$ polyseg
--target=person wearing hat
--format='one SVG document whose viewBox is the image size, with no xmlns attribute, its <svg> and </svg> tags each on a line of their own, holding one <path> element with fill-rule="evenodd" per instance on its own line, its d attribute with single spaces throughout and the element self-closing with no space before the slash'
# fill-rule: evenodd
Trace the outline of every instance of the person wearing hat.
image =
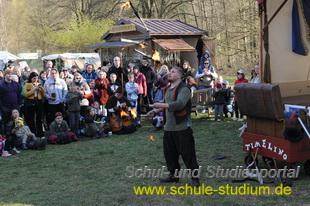
<svg viewBox="0 0 310 206">
<path fill-rule="evenodd" d="M 65 66 L 67 67 L 62 68 L 62 72 L 64 73 L 64 80 L 66 83 L 68 87 L 74 79 L 74 76 L 70 73 L 69 72 L 70 66 Z"/>
<path fill-rule="evenodd" d="M 234 84 L 235 85 L 239 84 L 240 83 L 248 83 L 248 81 L 245 77 L 245 74 L 243 69 L 241 69 L 237 71 L 237 78 Z M 237 121 L 243 121 L 243 116 L 241 113 L 239 117 L 239 111 L 237 99 L 237 96 L 234 96 L 234 106 L 235 118 L 232 120 Z"/>
<path fill-rule="evenodd" d="M 15 61 L 9 60 L 7 64 L 5 66 L 3 70 L 4 71 L 8 68 L 12 69 L 14 62 Z"/>
<path fill-rule="evenodd" d="M 24 121 L 23 118 L 19 117 L 15 120 L 15 130 L 16 130 L 15 134 L 17 138 L 17 141 L 22 143 L 21 145 L 21 149 L 26 150 L 28 149 L 26 145 L 28 143 L 31 141 L 35 142 L 36 141 L 39 139 L 33 134 L 28 126 L 24 125 Z"/>
<path fill-rule="evenodd" d="M 164 154 L 168 171 L 170 172 L 168 177 L 160 179 L 161 182 L 168 183 L 179 182 L 179 170 L 180 172 L 179 156 L 181 156 L 187 169 L 191 170 L 190 174 L 192 175 L 192 186 L 198 187 L 200 184 L 198 174 L 198 170 L 199 166 L 197 162 L 195 148 L 195 141 L 193 136 L 191 116 L 191 92 L 190 90 L 183 81 L 184 75 L 183 70 L 178 67 L 173 67 L 168 75 L 168 81 L 172 84 L 168 88 L 165 94 L 165 103 L 154 103 L 154 109 L 147 113 L 150 116 L 154 116 L 154 114 L 159 114 L 160 112 L 164 112 L 165 124 L 164 129 L 163 146 Z"/>
<path fill-rule="evenodd" d="M 79 70 L 80 70 L 78 65 L 72 65 L 71 69 L 71 73 L 73 76 L 76 72 L 80 73 Z"/>
<path fill-rule="evenodd" d="M 2 116 L 3 124 L 6 125 L 10 120 L 11 111 L 14 109 L 20 110 L 20 105 L 22 104 L 21 89 L 21 85 L 16 82 L 12 81 L 12 76 L 13 72 L 12 69 L 8 68 L 4 71 L 4 79 L 1 83 L 0 86 L 0 108 L 2 111 Z"/>
</svg>

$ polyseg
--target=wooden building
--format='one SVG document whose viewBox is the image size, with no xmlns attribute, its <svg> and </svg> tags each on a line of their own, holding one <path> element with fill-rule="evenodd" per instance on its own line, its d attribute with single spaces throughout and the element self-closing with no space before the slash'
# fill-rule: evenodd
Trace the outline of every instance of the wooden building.
<svg viewBox="0 0 310 206">
<path fill-rule="evenodd" d="M 122 63 L 126 65 L 130 60 L 138 62 L 144 57 L 152 59 L 152 65 L 159 68 L 161 64 L 166 64 L 171 67 L 171 66 L 180 65 L 181 61 L 185 60 L 189 61 L 192 68 L 197 68 L 199 60 L 204 50 L 209 50 L 215 64 L 215 42 L 214 38 L 207 38 L 208 32 L 178 20 L 174 19 L 144 19 L 143 22 L 137 18 L 133 19 L 125 18 L 120 20 L 107 32 L 100 38 L 106 42 L 85 47 L 100 53 L 101 60 L 103 66 L 107 62 L 112 62 L 113 56 L 121 56 L 122 60 Z"/>
</svg>

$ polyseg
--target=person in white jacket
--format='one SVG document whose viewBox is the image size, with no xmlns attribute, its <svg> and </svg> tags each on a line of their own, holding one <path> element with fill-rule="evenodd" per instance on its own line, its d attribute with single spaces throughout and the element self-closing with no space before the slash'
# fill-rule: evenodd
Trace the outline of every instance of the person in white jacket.
<svg viewBox="0 0 310 206">
<path fill-rule="evenodd" d="M 48 110 L 47 121 L 49 125 L 53 122 L 55 113 L 58 112 L 64 113 L 64 103 L 66 99 L 67 91 L 68 93 L 67 85 L 65 81 L 59 78 L 59 74 L 57 70 L 58 69 L 53 68 L 48 79 L 45 83 L 44 86 L 45 97 L 48 101 Z"/>
</svg>

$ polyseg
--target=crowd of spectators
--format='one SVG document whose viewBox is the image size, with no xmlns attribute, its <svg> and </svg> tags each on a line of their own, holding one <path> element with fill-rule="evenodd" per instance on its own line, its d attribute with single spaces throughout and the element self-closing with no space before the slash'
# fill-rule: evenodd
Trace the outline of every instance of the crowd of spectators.
<svg viewBox="0 0 310 206">
<path fill-rule="evenodd" d="M 14 153 L 20 153 L 19 149 L 44 149 L 47 142 L 54 144 L 67 143 L 78 140 L 78 136 L 81 135 L 99 138 L 107 136 L 110 131 L 135 132 L 129 126 L 133 125 L 137 127 L 141 127 L 140 115 L 149 111 L 147 106 L 157 102 L 164 102 L 164 95 L 166 90 L 170 85 L 168 80 L 169 68 L 166 64 L 155 70 L 151 67 L 147 59 L 142 59 L 139 65 L 131 61 L 125 67 L 121 67 L 121 59 L 115 56 L 112 63 L 96 69 L 93 64 L 85 64 L 84 68 L 80 68 L 76 65 L 63 67 L 60 71 L 55 68 L 52 61 L 47 61 L 44 69 L 40 72 L 36 69 L 22 68 L 18 66 L 8 65 L 4 71 L 0 71 L 0 105 L 1 111 L 0 132 L 5 138 L 5 146 L 1 156 L 9 156 Z M 203 89 L 214 88 L 201 97 L 204 103 L 214 98 L 215 106 L 215 121 L 224 119 L 230 113 L 232 118 L 235 113 L 235 120 L 241 120 L 243 115 L 238 113 L 238 103 L 228 82 L 218 75 L 213 67 L 209 53 L 206 51 L 202 56 L 199 67 L 195 69 L 191 67 L 188 61 L 184 61 L 180 66 L 184 73 L 184 81 L 192 91 Z M 163 128 L 163 114 L 157 114 L 153 118 L 153 123 L 156 131 Z M 243 70 L 238 70 L 236 83 L 247 82 Z M 259 81 L 257 65 L 253 71 L 252 83 Z M 131 123 L 128 127 L 122 115 L 123 110 L 131 119 Z M 123 125 L 117 125 L 118 121 L 123 121 Z M 119 130 L 118 126 L 126 128 L 126 130 Z"/>
</svg>

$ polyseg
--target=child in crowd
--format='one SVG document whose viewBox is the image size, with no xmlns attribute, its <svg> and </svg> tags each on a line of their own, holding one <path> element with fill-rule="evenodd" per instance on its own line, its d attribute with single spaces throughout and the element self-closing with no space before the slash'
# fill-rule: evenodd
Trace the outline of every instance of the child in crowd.
<svg viewBox="0 0 310 206">
<path fill-rule="evenodd" d="M 222 90 L 222 84 L 218 84 L 214 91 L 213 96 L 215 99 L 214 103 L 215 109 L 215 122 L 219 121 L 218 120 L 218 115 L 220 115 L 220 118 L 223 123 L 224 119 L 223 114 L 223 110 L 225 103 L 226 92 L 223 88 Z"/>
<path fill-rule="evenodd" d="M 80 102 L 83 98 L 82 94 L 77 90 L 79 89 L 74 82 L 72 82 L 69 86 L 69 90 L 66 97 L 69 114 L 70 129 L 72 133 L 78 134 L 79 121 L 79 117 L 81 109 Z"/>
<path fill-rule="evenodd" d="M 127 94 L 127 98 L 131 104 L 132 107 L 136 107 L 137 105 L 138 96 L 139 90 L 138 84 L 134 81 L 134 73 L 129 73 L 128 76 L 128 81 L 125 86 Z"/>
<path fill-rule="evenodd" d="M 220 74 L 217 79 L 217 81 L 214 86 L 214 88 L 217 88 L 217 85 L 220 84 L 222 85 L 223 81 L 223 78 Z"/>
<path fill-rule="evenodd" d="M 109 96 L 114 95 L 115 92 L 117 88 L 121 86 L 117 81 L 117 75 L 115 73 L 111 73 L 110 76 L 110 82 L 108 86 L 108 94 Z"/>
<path fill-rule="evenodd" d="M 228 116 L 228 114 L 229 112 L 232 118 L 234 114 L 233 104 L 234 100 L 234 93 L 232 89 L 229 85 L 229 82 L 225 80 L 224 80 L 222 84 L 223 85 L 223 89 L 224 89 L 226 93 L 225 97 L 226 99 L 225 98 L 225 103 L 224 110 L 223 110 L 225 118 L 229 117 Z"/>
<path fill-rule="evenodd" d="M 189 89 L 190 87 L 192 94 L 193 97 L 193 92 L 198 90 L 199 88 L 197 83 L 193 77 L 189 76 L 186 78 L 186 83 Z"/>
<path fill-rule="evenodd" d="M 212 61 L 210 56 L 210 52 L 207 50 L 205 50 L 201 57 L 200 62 L 200 66 L 198 67 L 204 68 L 204 63 L 207 59 L 209 62 L 210 66 L 212 66 Z"/>
<path fill-rule="evenodd" d="M 93 106 L 94 102 L 97 101 L 97 102 L 100 101 L 101 95 L 101 93 L 99 89 L 95 87 L 97 86 L 96 85 L 95 80 L 91 79 L 93 80 L 90 80 L 88 84 L 89 84 L 90 90 L 93 95 L 88 97 L 89 105 L 92 106 Z"/>
<path fill-rule="evenodd" d="M 107 75 L 105 71 L 100 71 L 98 75 L 98 77 L 95 81 L 95 85 L 96 89 L 98 89 L 100 93 L 101 94 L 99 103 L 100 103 L 102 110 L 102 112 L 106 117 L 107 113 L 107 112 L 105 108 L 106 103 L 109 97 L 108 93 L 108 89 L 109 81 L 106 77 L 106 75 Z"/>
<path fill-rule="evenodd" d="M 16 82 L 20 84 L 21 84 L 19 81 L 19 80 L 18 76 L 13 74 L 12 77 L 12 81 Z"/>
<path fill-rule="evenodd" d="M 152 120 L 152 124 L 153 124 L 155 128 L 149 130 L 152 131 L 158 131 L 162 129 L 164 125 L 163 124 L 163 114 L 161 111 L 160 113 L 155 115 Z"/>
<path fill-rule="evenodd" d="M 17 138 L 18 142 L 22 142 L 21 147 L 21 149 L 25 150 L 29 149 L 27 147 L 27 143 L 29 143 L 31 141 L 35 142 L 35 141 L 39 140 L 38 139 L 30 130 L 28 126 L 24 125 L 24 121 L 23 118 L 19 117 L 15 120 L 15 127 L 16 131 L 15 134 Z"/>
<path fill-rule="evenodd" d="M 85 125 L 85 136 L 96 138 L 106 137 L 108 135 L 104 133 L 104 121 L 96 121 L 97 117 L 95 113 L 95 109 L 91 107 L 89 107 L 86 109 L 86 113 L 84 117 Z"/>
<path fill-rule="evenodd" d="M 44 84 L 47 79 L 47 72 L 43 70 L 40 72 L 39 79 L 39 81 L 43 86 Z"/>
<path fill-rule="evenodd" d="M 101 109 L 100 110 L 100 105 L 98 101 L 95 101 L 93 104 L 93 108 L 95 112 L 96 117 L 101 119 L 103 117 L 103 113 Z"/>
<path fill-rule="evenodd" d="M 248 81 L 245 77 L 244 70 L 240 69 L 239 71 L 238 69 L 237 75 L 237 79 L 234 84 L 235 85 L 241 83 L 248 83 Z M 240 119 L 239 116 L 239 111 L 237 99 L 237 96 L 234 96 L 234 102 L 235 118 L 232 120 L 237 121 L 243 121 L 243 116 L 244 115 L 240 114 Z"/>
<path fill-rule="evenodd" d="M 64 144 L 69 143 L 73 141 L 77 141 L 78 139 L 76 135 L 72 132 L 69 132 L 69 128 L 67 123 L 63 120 L 63 116 L 61 112 L 56 112 L 55 115 L 55 120 L 51 123 L 50 127 L 50 131 L 47 134 L 49 143 L 54 144 Z"/>
</svg>

